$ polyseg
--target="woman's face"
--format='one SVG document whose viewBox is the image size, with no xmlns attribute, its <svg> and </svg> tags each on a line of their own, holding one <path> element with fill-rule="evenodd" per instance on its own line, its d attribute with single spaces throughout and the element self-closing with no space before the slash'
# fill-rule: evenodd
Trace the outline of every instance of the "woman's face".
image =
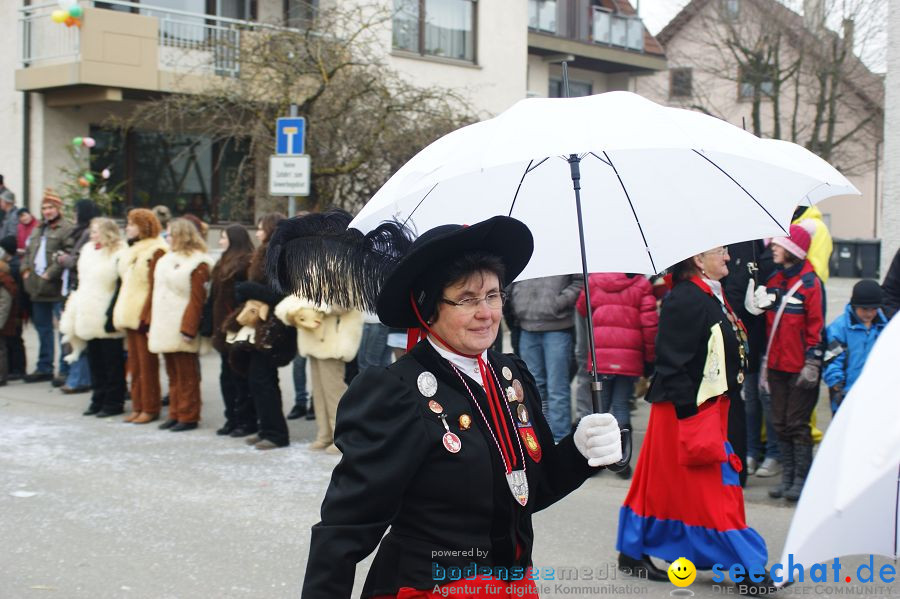
<svg viewBox="0 0 900 599">
<path fill-rule="evenodd" d="M 502 307 L 490 308 L 485 301 L 479 301 L 474 308 L 451 305 L 439 300 L 436 318 L 431 327 L 437 334 L 459 352 L 472 355 L 480 354 L 494 343 L 497 335 L 502 314 Z M 443 291 L 443 299 L 457 302 L 465 298 L 483 298 L 490 293 L 500 292 L 500 284 L 496 274 L 482 271 L 471 275 L 468 278 L 448 286 Z"/>
<path fill-rule="evenodd" d="M 27 225 L 31 223 L 33 219 L 33 216 L 29 213 L 24 212 L 19 215 L 19 220 L 23 225 Z"/>
<path fill-rule="evenodd" d="M 99 228 L 95 223 L 90 226 L 89 238 L 91 242 L 96 244 L 100 242 L 100 237 Z"/>
<path fill-rule="evenodd" d="M 262 222 L 260 222 L 256 231 L 255 230 L 255 235 L 257 239 L 260 243 L 264 242 L 265 238 L 265 234 L 264 230 L 262 226 Z"/>
<path fill-rule="evenodd" d="M 773 258 L 773 263 L 788 266 L 795 262 L 793 255 L 788 252 L 785 248 L 775 243 L 771 243 Z"/>
<path fill-rule="evenodd" d="M 727 262 L 730 260 L 727 247 L 721 246 L 702 253 L 698 255 L 701 268 L 707 278 L 715 281 L 719 281 L 729 273 Z"/>
<path fill-rule="evenodd" d="M 219 242 L 218 241 L 219 246 L 223 251 L 223 252 L 227 250 L 229 246 L 229 241 L 226 232 L 223 230 L 220 235 Z"/>
<path fill-rule="evenodd" d="M 140 232 L 138 226 L 132 221 L 128 221 L 126 225 L 125 231 L 127 239 L 138 239 Z"/>
</svg>

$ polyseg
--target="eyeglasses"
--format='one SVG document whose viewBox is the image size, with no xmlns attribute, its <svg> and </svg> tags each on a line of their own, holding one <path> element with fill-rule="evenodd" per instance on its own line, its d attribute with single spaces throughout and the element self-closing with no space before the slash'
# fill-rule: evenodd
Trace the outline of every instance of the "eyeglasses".
<svg viewBox="0 0 900 599">
<path fill-rule="evenodd" d="M 723 256 L 728 255 L 729 251 L 727 246 L 723 246 L 721 247 L 703 252 L 705 254 L 714 254 L 719 256 Z"/>
<path fill-rule="evenodd" d="M 454 306 L 468 313 L 475 313 L 480 306 L 481 302 L 485 302 L 489 309 L 501 309 L 507 297 L 506 292 L 492 292 L 483 297 L 470 297 L 455 301 L 445 298 L 441 298 L 441 301 L 449 305 Z"/>
</svg>

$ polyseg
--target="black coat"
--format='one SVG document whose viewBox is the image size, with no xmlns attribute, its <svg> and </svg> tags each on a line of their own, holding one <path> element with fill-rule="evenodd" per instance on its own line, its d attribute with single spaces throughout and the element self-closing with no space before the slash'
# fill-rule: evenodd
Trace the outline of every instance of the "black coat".
<svg viewBox="0 0 900 599">
<path fill-rule="evenodd" d="M 900 309 L 900 249 L 893 258 L 889 269 L 882 284 L 883 294 L 883 310 L 888 319 L 892 318 Z"/>
<path fill-rule="evenodd" d="M 465 567 L 474 562 L 481 566 L 510 567 L 531 565 L 533 538 L 531 516 L 580 486 L 593 470 L 577 450 L 571 434 L 554 447 L 552 434 L 541 412 L 539 395 L 533 378 L 519 358 L 489 351 L 489 360 L 504 387 L 511 383 L 502 376 L 504 366 L 521 382 L 542 453 L 539 464 L 532 459 L 522 443 L 530 492 L 528 503 L 522 508 L 511 495 L 495 441 L 459 377 L 426 340 L 388 368 L 369 368 L 359 374 L 339 403 L 334 441 L 344 456 L 334 472 L 321 509 L 322 520 L 313 527 L 302 599 L 337 599 L 350 597 L 356 565 L 381 543 L 368 575 L 362 597 L 396 593 L 400 587 L 433 589 L 432 562 L 442 567 Z M 449 429 L 461 438 L 461 452 L 450 454 L 441 443 L 445 430 L 438 415 L 429 410 L 429 398 L 438 402 L 447 414 Z M 417 377 L 428 370 L 439 382 L 434 398 L 425 397 L 417 388 Z M 466 381 L 487 419 L 491 418 L 484 391 L 473 379 Z M 471 416 L 471 428 L 463 431 L 458 420 L 463 413 Z M 441 551 L 465 551 L 466 555 L 431 557 Z M 517 541 L 522 553 L 516 559 Z M 519 444 L 512 438 L 518 456 Z"/>
<path fill-rule="evenodd" d="M 766 332 L 766 320 L 764 314 L 755 316 L 746 311 L 744 304 L 744 298 L 751 275 L 747 265 L 754 262 L 757 267 L 756 280 L 758 285 L 763 284 L 775 271 L 771 249 L 764 246 L 761 240 L 755 240 L 728 245 L 730 260 L 728 264 L 729 274 L 722 280 L 723 292 L 731 307 L 743 322 L 748 330 L 750 349 L 748 372 L 755 373 L 759 371 L 762 355 L 765 351 L 767 341 Z"/>
<path fill-rule="evenodd" d="M 669 401 L 674 404 L 679 418 L 685 418 L 697 413 L 696 398 L 703 376 L 711 327 L 719 322 L 722 330 L 726 360 L 727 393 L 733 401 L 739 401 L 741 386 L 737 381 L 740 364 L 739 343 L 718 299 L 708 294 L 691 281 L 685 281 L 677 284 L 663 300 L 656 343 L 656 369 L 646 400 L 652 402 Z"/>
</svg>

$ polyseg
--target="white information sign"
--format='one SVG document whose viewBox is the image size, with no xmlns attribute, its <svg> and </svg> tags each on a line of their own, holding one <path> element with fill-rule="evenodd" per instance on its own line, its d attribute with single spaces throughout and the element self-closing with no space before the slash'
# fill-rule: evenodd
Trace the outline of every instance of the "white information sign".
<svg viewBox="0 0 900 599">
<path fill-rule="evenodd" d="M 269 194 L 273 196 L 308 196 L 310 192 L 310 178 L 311 164 L 309 155 L 285 156 L 271 155 L 269 166 Z"/>
</svg>

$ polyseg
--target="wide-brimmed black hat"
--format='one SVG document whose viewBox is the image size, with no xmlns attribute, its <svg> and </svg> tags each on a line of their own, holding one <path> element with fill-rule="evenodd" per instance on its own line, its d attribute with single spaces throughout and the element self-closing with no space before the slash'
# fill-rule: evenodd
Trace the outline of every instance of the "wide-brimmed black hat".
<svg viewBox="0 0 900 599">
<path fill-rule="evenodd" d="M 382 323 L 392 327 L 412 328 L 421 326 L 410 302 L 410 292 L 415 293 L 420 306 L 430 303 L 423 295 L 429 292 L 422 280 L 428 271 L 468 251 L 481 251 L 495 255 L 501 260 L 505 268 L 504 285 L 514 280 L 524 269 L 530 260 L 534 247 L 533 236 L 525 224 L 511 217 L 497 216 L 470 226 L 454 224 L 438 226 L 425 232 L 414 241 L 408 251 L 384 281 L 377 302 L 377 313 Z"/>
</svg>

